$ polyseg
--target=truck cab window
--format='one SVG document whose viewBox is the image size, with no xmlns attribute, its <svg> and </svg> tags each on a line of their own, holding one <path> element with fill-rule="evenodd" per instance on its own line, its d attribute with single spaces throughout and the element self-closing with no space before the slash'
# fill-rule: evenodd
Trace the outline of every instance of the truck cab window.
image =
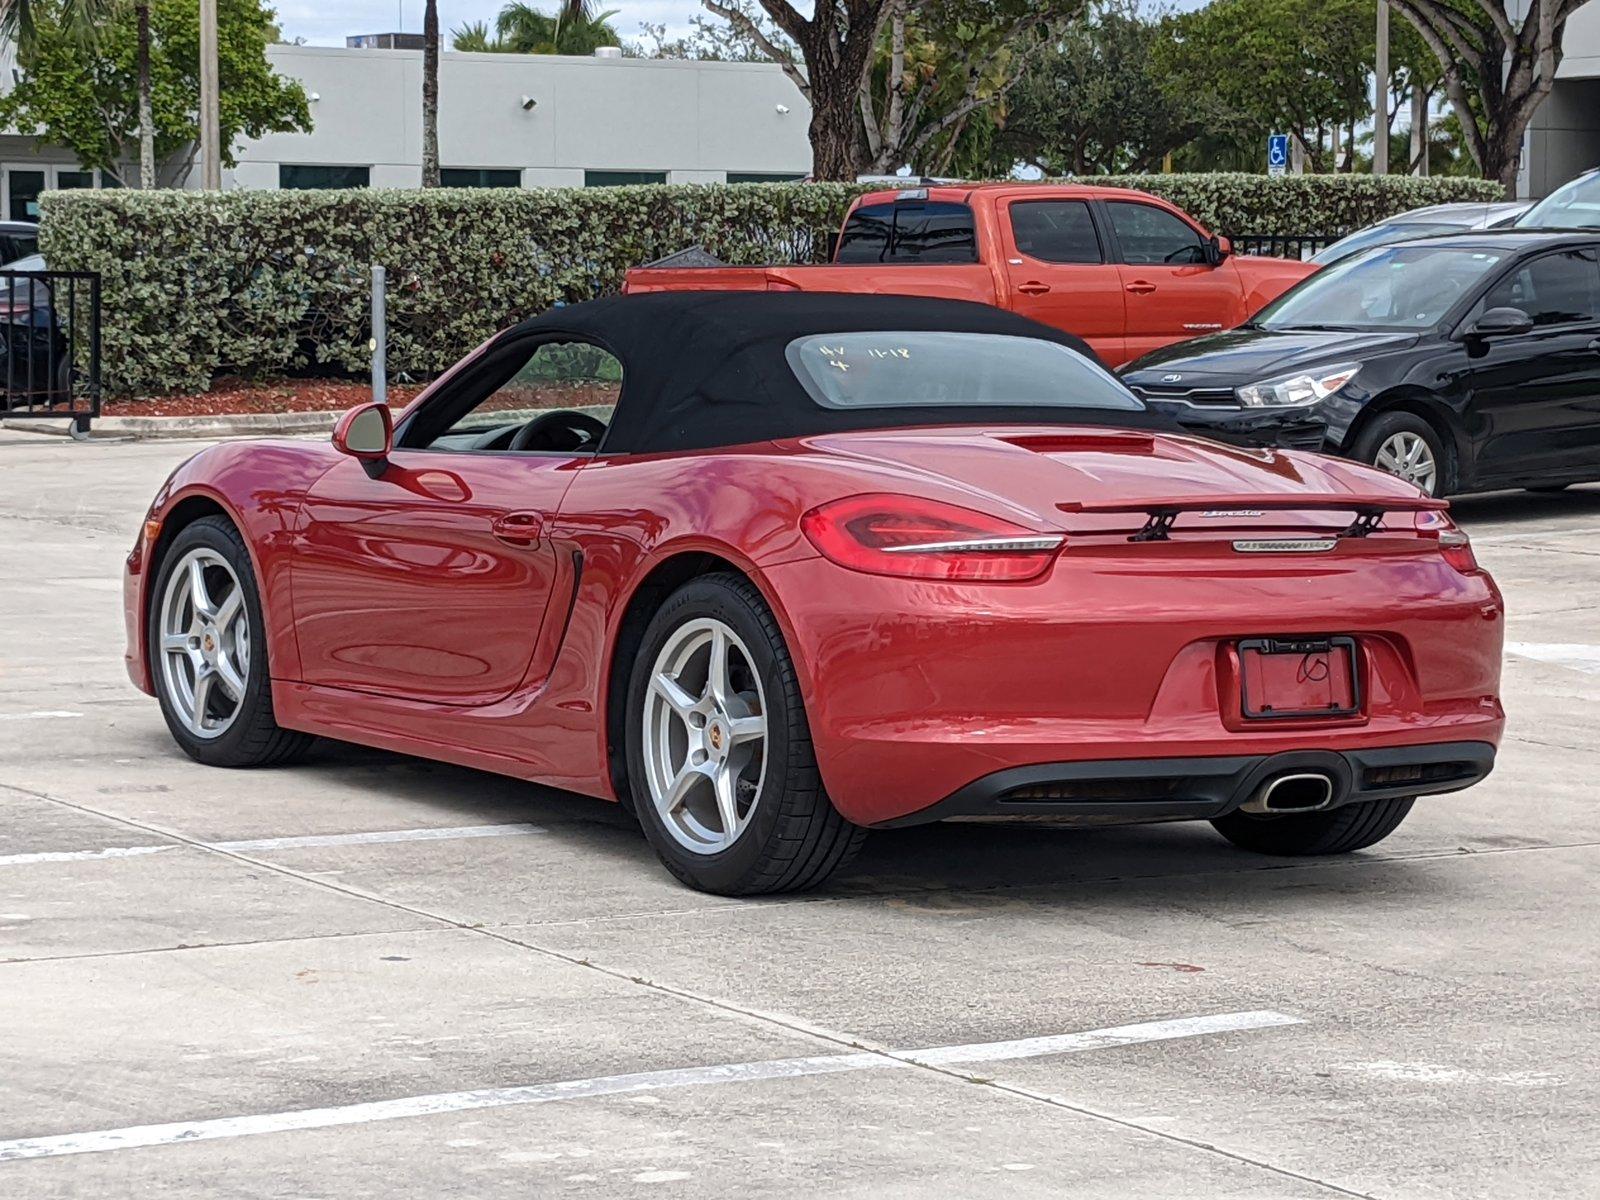
<svg viewBox="0 0 1600 1200">
<path fill-rule="evenodd" d="M 1044 262 L 1078 264 L 1085 263 L 1098 264 L 1104 260 L 1087 203 L 1082 201 L 1047 201 L 1014 202 L 1009 209 L 1010 221 L 1018 252 Z"/>
<path fill-rule="evenodd" d="M 962 204 L 932 201 L 913 201 L 890 204 L 863 205 L 851 214 L 842 233 L 835 257 L 836 263 L 972 263 L 978 261 L 974 219 L 970 208 Z"/>
<path fill-rule="evenodd" d="M 1169 212 L 1148 204 L 1113 200 L 1106 205 L 1124 262 L 1131 264 L 1155 264 L 1178 265 L 1206 262 L 1205 245 L 1198 231 Z"/>
</svg>

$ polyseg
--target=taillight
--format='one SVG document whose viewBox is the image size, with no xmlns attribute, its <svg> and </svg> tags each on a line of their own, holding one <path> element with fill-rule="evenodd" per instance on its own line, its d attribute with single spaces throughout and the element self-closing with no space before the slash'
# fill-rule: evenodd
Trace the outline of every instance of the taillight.
<svg viewBox="0 0 1600 1200">
<path fill-rule="evenodd" d="M 831 502 L 807 512 L 800 521 L 804 534 L 823 556 L 844 567 L 873 574 L 952 581 L 1021 582 L 1041 576 L 1065 541 L 1065 535 L 1041 533 L 980 512 L 929 499 L 889 494 L 866 494 Z"/>
<path fill-rule="evenodd" d="M 1419 531 L 1425 534 L 1436 531 L 1440 552 L 1446 563 L 1459 572 L 1470 573 L 1480 570 L 1468 534 L 1457 527 L 1443 512 L 1425 511 L 1417 514 L 1416 525 Z"/>
</svg>

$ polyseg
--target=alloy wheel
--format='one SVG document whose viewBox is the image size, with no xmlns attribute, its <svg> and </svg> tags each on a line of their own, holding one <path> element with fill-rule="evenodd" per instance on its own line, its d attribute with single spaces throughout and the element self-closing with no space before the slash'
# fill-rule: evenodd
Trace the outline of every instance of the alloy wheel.
<svg viewBox="0 0 1600 1200">
<path fill-rule="evenodd" d="M 729 625 L 713 617 L 691 619 L 673 631 L 659 652 L 651 670 L 643 715 L 642 744 L 646 778 L 653 803 L 669 836 L 685 848 L 699 854 L 713 854 L 728 849 L 751 822 L 766 767 L 767 710 L 760 677 L 749 649 Z"/>
<path fill-rule="evenodd" d="M 250 628 L 241 582 L 233 567 L 217 551 L 203 547 L 192 550 L 177 562 L 168 576 L 160 611 L 160 639 L 161 679 L 166 698 L 180 721 L 192 736 L 209 740 L 220 736 L 232 725 L 243 704 L 250 667 Z"/>
<path fill-rule="evenodd" d="M 1387 472 L 1413 484 L 1429 495 L 1434 495 L 1438 477 L 1438 464 L 1433 450 L 1421 435 L 1406 429 L 1393 434 L 1381 443 L 1374 460 L 1374 465 Z"/>
</svg>

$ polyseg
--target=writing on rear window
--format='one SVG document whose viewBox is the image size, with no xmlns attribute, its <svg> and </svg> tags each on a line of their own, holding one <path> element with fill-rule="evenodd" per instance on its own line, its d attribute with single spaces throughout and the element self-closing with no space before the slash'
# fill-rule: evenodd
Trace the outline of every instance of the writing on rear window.
<svg viewBox="0 0 1600 1200">
<path fill-rule="evenodd" d="M 817 403 L 830 408 L 991 405 L 1139 410 L 1144 406 L 1120 382 L 1087 357 L 1056 341 L 1012 335 L 933 331 L 875 332 L 812 335 L 789 342 L 785 357 L 802 385 Z"/>
</svg>

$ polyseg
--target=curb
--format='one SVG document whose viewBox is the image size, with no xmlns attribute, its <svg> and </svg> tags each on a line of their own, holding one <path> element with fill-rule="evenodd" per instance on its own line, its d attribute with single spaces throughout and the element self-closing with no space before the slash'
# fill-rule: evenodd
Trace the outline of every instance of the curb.
<svg viewBox="0 0 1600 1200">
<path fill-rule="evenodd" d="M 92 421 L 90 439 L 226 438 L 320 433 L 332 430 L 343 410 L 328 411 L 200 416 L 103 417 Z M 71 421 L 56 422 L 47 418 L 7 418 L 0 421 L 1 429 L 67 437 L 71 431 Z"/>
<path fill-rule="evenodd" d="M 331 432 L 344 410 L 327 411 L 200 416 L 102 417 L 92 421 L 90 439 L 148 440 L 153 439 L 221 439 L 247 437 L 305 435 Z M 66 437 L 71 434 L 72 423 L 63 417 L 59 423 L 48 418 L 6 418 L 0 421 L 0 429 Z M 606 420 L 610 418 L 612 405 L 581 406 L 573 410 Z M 509 419 L 527 419 L 540 410 L 508 410 L 503 415 Z"/>
</svg>

